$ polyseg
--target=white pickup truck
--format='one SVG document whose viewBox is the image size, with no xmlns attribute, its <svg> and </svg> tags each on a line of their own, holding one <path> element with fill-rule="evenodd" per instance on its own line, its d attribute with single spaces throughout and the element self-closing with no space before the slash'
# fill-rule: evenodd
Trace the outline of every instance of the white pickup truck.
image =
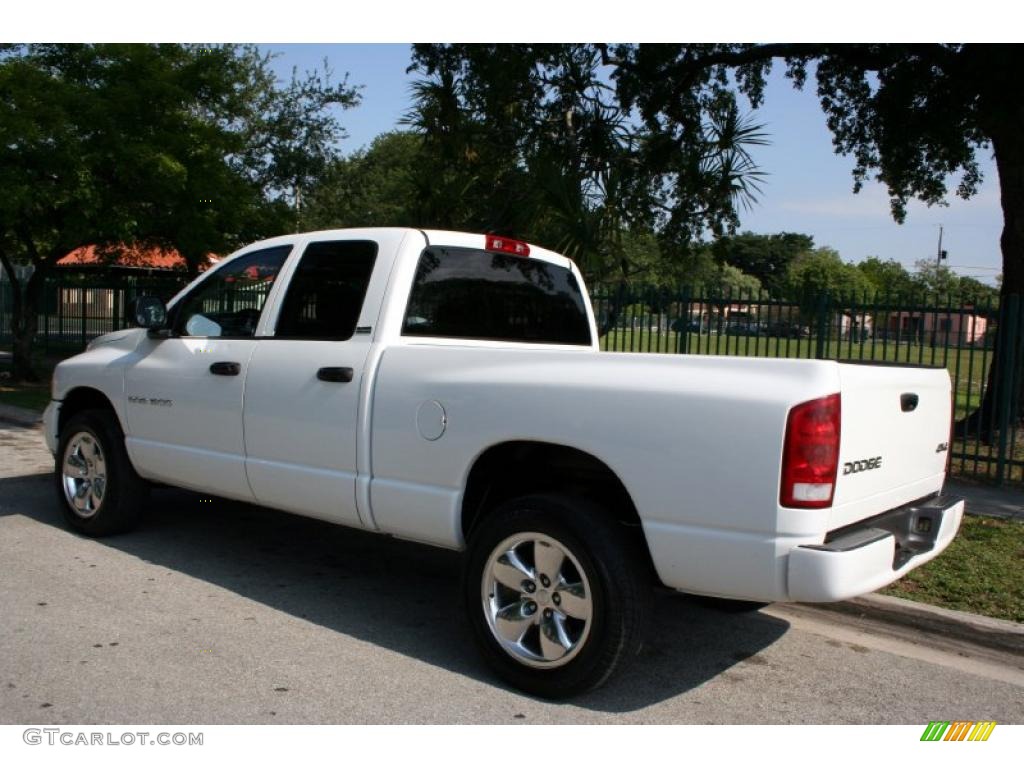
<svg viewBox="0 0 1024 768">
<path fill-rule="evenodd" d="M 656 583 L 684 592 L 748 601 L 837 601 L 876 590 L 939 554 L 956 535 L 964 502 L 942 496 L 950 435 L 950 380 L 946 370 L 799 360 L 600 353 L 594 315 L 578 270 L 569 259 L 538 247 L 501 237 L 408 229 L 352 229 L 286 236 L 249 245 L 201 276 L 167 304 L 147 297 L 136 303 L 138 328 L 108 334 L 56 368 L 45 424 L 60 502 L 69 525 L 88 535 L 128 530 L 145 504 L 147 481 L 173 485 L 465 552 L 464 603 L 484 657 L 507 682 L 541 696 L 566 696 L 597 686 L 639 647 L 647 598 Z"/>
</svg>

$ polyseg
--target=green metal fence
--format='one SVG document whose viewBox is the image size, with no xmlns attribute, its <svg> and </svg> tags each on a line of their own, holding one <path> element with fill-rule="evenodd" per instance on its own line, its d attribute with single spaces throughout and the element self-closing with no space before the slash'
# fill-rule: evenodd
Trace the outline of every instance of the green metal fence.
<svg viewBox="0 0 1024 768">
<path fill-rule="evenodd" d="M 166 277 L 133 277 L 114 280 L 99 281 L 87 278 L 54 278 L 45 284 L 37 321 L 36 347 L 45 354 L 72 353 L 81 351 L 91 338 L 132 325 L 132 306 L 136 297 L 142 295 L 156 295 L 166 300 L 175 294 L 185 283 L 184 278 Z M 9 283 L 0 281 L 0 342 L 9 342 L 12 337 L 12 289 Z"/>
<path fill-rule="evenodd" d="M 957 425 L 950 453 L 952 474 L 997 482 L 1024 482 L 1024 430 L 1020 429 L 1020 397 L 1024 358 L 1024 302 L 1014 295 L 1001 308 L 995 300 L 975 305 L 954 302 L 951 297 L 920 296 L 880 298 L 813 296 L 799 302 L 780 300 L 761 293 L 707 293 L 682 288 L 677 290 L 597 287 L 592 293 L 603 349 L 618 352 L 719 355 L 850 360 L 944 367 L 949 371 L 953 385 L 954 418 Z"/>
<path fill-rule="evenodd" d="M 954 417 L 960 423 L 951 448 L 951 472 L 998 482 L 1024 483 L 1024 430 L 1020 429 L 1020 393 L 1024 385 L 1024 303 L 1015 295 L 1000 306 L 995 302 L 969 306 L 945 297 L 884 297 L 870 301 L 855 297 L 814 296 L 800 302 L 780 300 L 763 293 L 713 293 L 685 289 L 598 287 L 591 292 L 605 350 L 617 352 L 781 357 L 871 361 L 946 367 L 953 381 Z M 59 278 L 47 282 L 38 322 L 37 348 L 49 354 L 78 352 L 93 337 L 130 325 L 132 301 L 141 293 L 169 298 L 182 287 L 182 278 L 134 278 L 103 281 Z M 11 335 L 11 299 L 9 283 L 0 283 L 0 342 L 9 342 Z"/>
</svg>

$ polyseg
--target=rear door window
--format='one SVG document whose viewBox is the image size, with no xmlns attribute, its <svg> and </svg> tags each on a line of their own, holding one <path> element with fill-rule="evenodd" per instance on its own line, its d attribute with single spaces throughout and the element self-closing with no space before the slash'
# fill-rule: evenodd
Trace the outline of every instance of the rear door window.
<svg viewBox="0 0 1024 768">
<path fill-rule="evenodd" d="M 420 257 L 403 324 L 403 335 L 590 346 L 591 337 L 585 302 L 577 279 L 569 269 L 540 260 L 462 248 L 430 247 Z"/>
<path fill-rule="evenodd" d="M 359 317 L 377 254 L 377 243 L 370 241 L 327 241 L 311 243 L 306 249 L 288 285 L 276 326 L 275 337 L 302 339 L 346 340 L 352 337 Z"/>
</svg>

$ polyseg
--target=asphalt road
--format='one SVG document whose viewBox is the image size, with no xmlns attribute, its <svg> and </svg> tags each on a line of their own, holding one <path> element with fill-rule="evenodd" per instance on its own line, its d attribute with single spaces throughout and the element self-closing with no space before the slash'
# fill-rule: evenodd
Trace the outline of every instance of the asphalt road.
<svg viewBox="0 0 1024 768">
<path fill-rule="evenodd" d="M 924 723 L 938 719 L 995 720 L 1000 723 L 1024 723 L 1024 659 L 905 633 L 799 607 L 774 606 L 752 614 L 729 614 L 680 595 L 659 594 L 646 647 L 625 672 L 602 689 L 568 703 L 550 703 L 527 698 L 498 684 L 479 662 L 462 619 L 458 595 L 459 555 L 258 508 L 172 490 L 156 491 L 143 527 L 131 534 L 98 541 L 77 536 L 63 527 L 47 473 L 52 463 L 37 431 L 0 425 L 0 723 L 19 723 Z"/>
</svg>

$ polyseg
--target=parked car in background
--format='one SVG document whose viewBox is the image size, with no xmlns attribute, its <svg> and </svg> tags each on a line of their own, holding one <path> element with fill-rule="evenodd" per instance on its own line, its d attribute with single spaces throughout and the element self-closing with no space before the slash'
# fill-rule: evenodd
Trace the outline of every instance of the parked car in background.
<svg viewBox="0 0 1024 768">
<path fill-rule="evenodd" d="M 702 333 L 708 333 L 709 329 L 708 324 L 696 319 L 676 318 L 670 325 L 671 330 L 677 332 Z"/>
<path fill-rule="evenodd" d="M 728 323 L 725 329 L 725 335 L 755 337 L 765 335 L 765 328 L 760 322 L 740 322 L 736 323 Z"/>
<path fill-rule="evenodd" d="M 791 322 L 776 322 L 768 325 L 767 330 L 767 335 L 773 337 L 797 339 L 809 338 L 811 334 L 809 327 Z"/>
</svg>

